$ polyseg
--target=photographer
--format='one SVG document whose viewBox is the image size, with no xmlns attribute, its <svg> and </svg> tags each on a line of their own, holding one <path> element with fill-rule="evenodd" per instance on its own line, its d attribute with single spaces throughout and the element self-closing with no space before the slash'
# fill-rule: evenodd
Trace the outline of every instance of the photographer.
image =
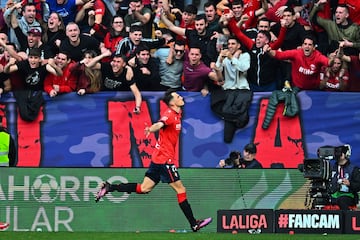
<svg viewBox="0 0 360 240">
<path fill-rule="evenodd" d="M 356 206 L 359 200 L 358 193 L 360 190 L 360 168 L 350 163 L 351 150 L 351 146 L 347 144 L 338 148 L 342 149 L 340 155 L 337 159 L 336 163 L 332 166 L 331 183 L 330 191 L 331 193 L 331 205 L 338 205 L 341 210 L 349 210 L 349 207 Z"/>
<path fill-rule="evenodd" d="M 255 158 L 257 150 L 256 145 L 253 143 L 249 143 L 244 147 L 243 152 L 243 157 L 242 157 L 240 152 L 234 151 L 230 153 L 229 158 L 220 160 L 218 166 L 216 167 L 223 168 L 242 168 L 257 169 L 262 168 L 262 167 L 261 163 L 257 160 Z"/>
</svg>

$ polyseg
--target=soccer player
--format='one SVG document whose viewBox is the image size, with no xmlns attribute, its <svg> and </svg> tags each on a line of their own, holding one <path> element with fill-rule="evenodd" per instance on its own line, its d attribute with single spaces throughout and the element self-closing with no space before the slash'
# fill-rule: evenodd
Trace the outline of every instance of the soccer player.
<svg viewBox="0 0 360 240">
<path fill-rule="evenodd" d="M 190 205 L 187 199 L 186 190 L 180 178 L 177 168 L 174 164 L 176 146 L 181 130 L 181 121 L 182 107 L 184 103 L 183 97 L 178 94 L 175 90 L 169 89 L 165 94 L 163 100 L 167 105 L 168 107 L 161 117 L 159 121 L 150 126 L 145 127 L 145 134 L 147 137 L 151 133 L 159 131 L 159 137 L 156 144 L 156 147 L 152 155 L 152 161 L 146 173 L 142 183 L 112 184 L 107 182 L 103 183 L 95 199 L 96 203 L 109 192 L 113 192 L 113 191 L 143 194 L 149 193 L 160 181 L 167 183 L 176 191 L 179 205 L 190 224 L 192 231 L 196 232 L 211 223 L 212 218 L 208 218 L 201 220 L 197 220 L 195 219 Z"/>
</svg>

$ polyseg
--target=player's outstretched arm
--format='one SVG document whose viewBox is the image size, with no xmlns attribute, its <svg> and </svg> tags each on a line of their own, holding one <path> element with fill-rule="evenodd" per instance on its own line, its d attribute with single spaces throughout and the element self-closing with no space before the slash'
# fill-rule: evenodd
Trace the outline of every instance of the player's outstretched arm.
<svg viewBox="0 0 360 240">
<path fill-rule="evenodd" d="M 147 137 L 151 134 L 149 133 L 156 132 L 161 129 L 164 125 L 164 123 L 162 122 L 158 122 L 156 123 L 155 123 L 149 127 L 150 126 L 146 126 L 144 132 L 145 130 L 145 136 Z"/>
</svg>

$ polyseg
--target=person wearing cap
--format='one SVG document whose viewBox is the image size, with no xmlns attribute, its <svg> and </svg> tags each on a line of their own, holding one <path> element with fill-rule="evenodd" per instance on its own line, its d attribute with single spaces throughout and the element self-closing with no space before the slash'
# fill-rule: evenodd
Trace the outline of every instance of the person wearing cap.
<svg viewBox="0 0 360 240">
<path fill-rule="evenodd" d="M 41 30 L 41 28 L 40 24 L 35 18 L 35 14 L 36 9 L 34 4 L 28 3 L 26 4 L 22 7 L 23 2 L 19 2 L 14 5 L 14 8 L 8 10 L 11 10 L 5 12 L 6 16 L 4 15 L 6 18 L 7 25 L 8 25 L 10 29 L 9 34 L 10 42 L 16 43 L 17 47 L 21 46 L 20 45 L 20 40 L 18 39 L 18 35 L 15 31 L 15 27 L 16 29 L 18 26 L 18 30 L 23 36 L 24 34 L 25 41 L 29 30 L 32 28 L 37 28 L 35 29 Z"/>
<path fill-rule="evenodd" d="M 18 38 L 20 45 L 20 50 L 19 54 L 24 60 L 27 59 L 29 52 L 30 49 L 35 48 L 39 49 L 41 52 L 41 57 L 42 59 L 46 59 L 50 58 L 50 55 L 45 52 L 44 49 L 45 45 L 43 43 L 41 39 L 42 35 L 42 33 L 39 29 L 33 28 L 29 30 L 27 36 L 23 35 L 16 27 L 15 32 Z"/>
<path fill-rule="evenodd" d="M 36 6 L 32 3 L 26 3 L 26 4 L 22 6 L 23 2 L 19 1 L 21 2 L 19 2 L 15 4 L 4 13 L 4 17 L 8 26 L 11 28 L 14 21 L 15 20 L 18 24 L 24 35 L 27 35 L 27 32 L 32 28 L 36 28 L 40 30 L 41 30 L 41 26 L 40 24 L 36 19 Z M 48 17 L 48 12 L 46 12 L 44 18 Z M 20 8 L 21 10 L 21 15 L 20 12 Z"/>
<path fill-rule="evenodd" d="M 28 55 L 29 49 L 33 48 L 37 48 L 41 49 L 42 55 L 41 53 L 41 58 L 43 59 L 47 59 L 50 57 L 49 53 L 51 52 L 47 53 L 43 49 L 45 45 L 41 42 L 42 32 L 41 28 L 33 27 L 28 29 L 26 33 L 24 33 L 22 29 L 20 27 L 19 22 L 13 19 L 13 17 L 12 16 L 11 26 L 14 31 L 15 34 L 20 47 L 19 55 L 23 60 L 27 59 Z"/>
<path fill-rule="evenodd" d="M 0 116 L 0 167 L 14 167 L 16 164 L 16 149 L 15 144 L 13 139 L 5 127 L 4 128 L 2 122 L 3 118 L 4 117 Z"/>
<path fill-rule="evenodd" d="M 249 143 L 244 147 L 242 157 L 240 153 L 241 152 L 232 152 L 229 157 L 228 159 L 232 161 L 228 161 L 227 159 L 223 159 L 219 161 L 218 167 L 221 168 L 240 168 L 255 169 L 259 169 L 263 168 L 261 163 L 256 159 L 255 160 L 257 149 L 256 145 L 253 143 Z"/>
</svg>

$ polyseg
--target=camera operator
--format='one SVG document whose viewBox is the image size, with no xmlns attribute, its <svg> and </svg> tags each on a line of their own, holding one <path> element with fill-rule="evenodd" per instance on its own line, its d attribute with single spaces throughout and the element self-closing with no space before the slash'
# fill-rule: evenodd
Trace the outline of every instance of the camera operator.
<svg viewBox="0 0 360 240">
<path fill-rule="evenodd" d="M 262 168 L 262 167 L 261 163 L 257 160 L 255 158 L 257 150 L 256 145 L 253 143 L 249 143 L 244 147 L 243 152 L 243 157 L 242 157 L 240 152 L 235 151 L 231 152 L 228 158 L 220 160 L 218 166 L 220 168 L 242 168 L 257 169 Z"/>
<path fill-rule="evenodd" d="M 358 193 L 360 190 L 360 171 L 359 167 L 355 166 L 350 162 L 351 150 L 351 146 L 347 144 L 338 148 L 341 149 L 340 155 L 337 159 L 336 163 L 332 166 L 331 183 L 330 187 L 331 197 L 331 205 L 338 205 L 341 210 L 349 210 L 349 207 L 356 206 L 359 200 Z"/>
</svg>

